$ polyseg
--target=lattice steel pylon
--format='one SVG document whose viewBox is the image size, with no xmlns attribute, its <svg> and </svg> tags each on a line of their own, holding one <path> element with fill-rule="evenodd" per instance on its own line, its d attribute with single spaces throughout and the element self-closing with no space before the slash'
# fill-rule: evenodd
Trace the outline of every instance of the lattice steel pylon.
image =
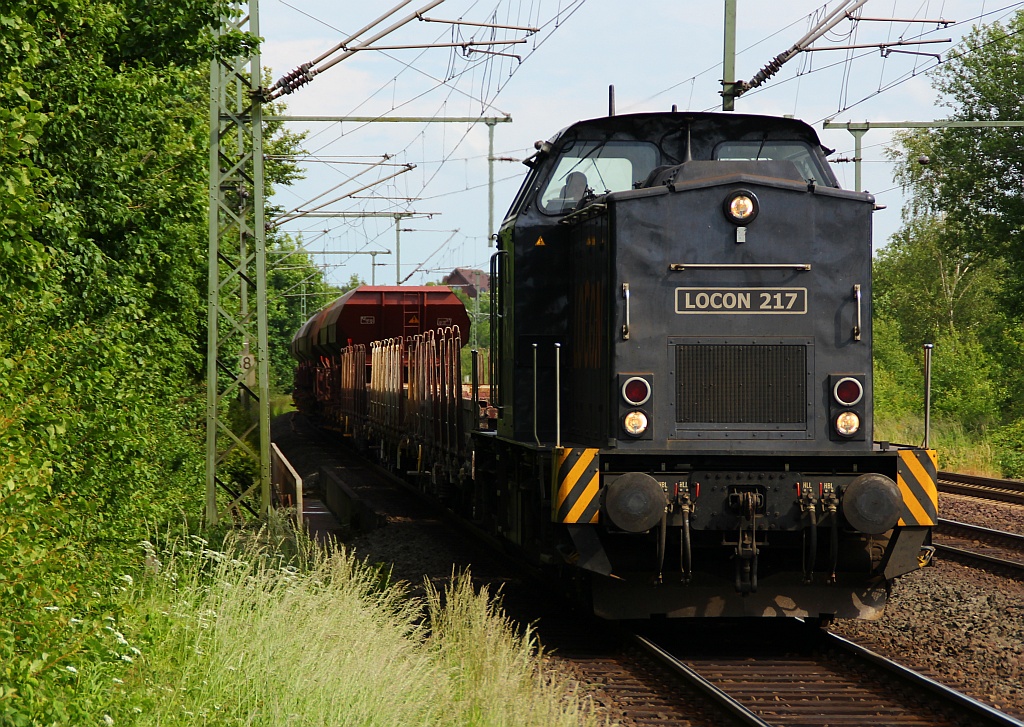
<svg viewBox="0 0 1024 727">
<path fill-rule="evenodd" d="M 223 517 L 239 518 L 243 509 L 258 517 L 265 516 L 270 506 L 270 427 L 263 144 L 260 87 L 262 74 L 258 49 L 248 55 L 232 58 L 215 58 L 211 65 L 210 92 L 209 269 L 208 303 L 207 389 L 206 522 L 214 525 Z M 219 36 L 241 33 L 259 37 L 258 0 L 239 0 L 232 4 L 233 13 L 214 31 Z M 249 303 L 255 293 L 255 310 Z M 250 353 L 255 341 L 255 357 Z"/>
</svg>

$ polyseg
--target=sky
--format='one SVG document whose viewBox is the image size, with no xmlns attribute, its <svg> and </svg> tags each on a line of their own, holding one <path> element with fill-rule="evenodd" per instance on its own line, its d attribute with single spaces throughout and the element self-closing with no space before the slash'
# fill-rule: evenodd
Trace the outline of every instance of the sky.
<svg viewBox="0 0 1024 727">
<path fill-rule="evenodd" d="M 445 0 L 433 8 L 372 45 L 436 45 L 495 39 L 527 40 L 523 43 L 475 47 L 505 55 L 441 47 L 357 52 L 315 76 L 310 83 L 281 98 L 289 115 L 323 116 L 512 118 L 494 127 L 494 219 L 498 227 L 527 170 L 520 162 L 532 153 L 534 144 L 576 121 L 609 113 L 609 86 L 614 85 L 616 114 L 671 110 L 720 111 L 725 2 L 683 0 Z M 323 206 L 321 211 L 365 214 L 361 217 L 295 217 L 279 227 L 312 251 L 331 251 L 313 258 L 338 285 L 353 276 L 381 285 L 435 282 L 456 267 L 487 269 L 490 254 L 488 220 L 488 126 L 483 123 L 345 122 L 288 122 L 289 130 L 308 133 L 299 163 L 307 178 L 275 193 L 272 202 L 287 211 Z M 843 20 L 813 47 L 951 39 L 919 46 L 901 45 L 885 57 L 879 49 L 829 50 L 799 53 L 765 84 L 736 100 L 736 112 L 796 116 L 813 126 L 834 160 L 853 157 L 853 137 L 846 129 L 823 130 L 823 121 L 930 121 L 950 114 L 933 88 L 929 71 L 950 54 L 974 24 L 1008 20 L 1024 2 L 981 0 L 868 0 L 860 10 L 861 17 L 897 20 Z M 300 64 L 315 59 L 399 4 L 401 0 L 342 3 L 329 0 L 259 0 L 262 63 L 276 80 Z M 748 80 L 775 57 L 791 48 L 827 13 L 850 0 L 829 2 L 737 0 L 736 77 Z M 893 165 L 886 155 L 892 132 L 873 128 L 863 138 L 862 186 L 887 208 L 874 213 L 874 246 L 881 247 L 900 226 L 904 195 L 892 179 Z M 364 39 L 427 5 L 432 0 L 415 0 L 358 37 Z M 842 187 L 854 189 L 854 163 L 832 163 Z M 451 25 L 452 20 L 539 28 L 538 32 Z M 413 213 L 401 219 L 396 241 L 395 213 Z"/>
</svg>

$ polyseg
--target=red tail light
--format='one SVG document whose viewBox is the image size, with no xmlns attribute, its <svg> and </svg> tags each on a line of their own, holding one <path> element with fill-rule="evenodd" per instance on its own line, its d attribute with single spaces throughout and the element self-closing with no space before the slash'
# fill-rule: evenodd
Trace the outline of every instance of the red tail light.
<svg viewBox="0 0 1024 727">
<path fill-rule="evenodd" d="M 845 406 L 854 406 L 860 401 L 863 395 L 863 386 L 859 381 L 851 377 L 843 377 L 836 382 L 833 391 L 833 395 L 837 402 Z"/>
<path fill-rule="evenodd" d="M 651 394 L 650 384 L 644 379 L 640 377 L 631 377 L 624 382 L 622 389 L 622 395 L 625 401 L 633 406 L 640 406 L 647 402 Z"/>
</svg>

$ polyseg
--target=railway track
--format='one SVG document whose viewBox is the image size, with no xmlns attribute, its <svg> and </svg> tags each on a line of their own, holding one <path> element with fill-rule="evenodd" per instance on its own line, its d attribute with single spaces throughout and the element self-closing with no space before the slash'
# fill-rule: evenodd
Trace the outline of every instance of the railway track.
<svg viewBox="0 0 1024 727">
<path fill-rule="evenodd" d="M 744 648 L 674 639 L 635 634 L 636 645 L 683 681 L 687 689 L 696 689 L 716 704 L 738 724 L 766 727 L 797 725 L 872 725 L 914 725 L 940 727 L 947 725 L 969 725 L 979 727 L 994 725 L 1022 727 L 1021 721 L 838 636 L 806 627 L 784 642 L 778 642 L 778 632 L 768 637 L 762 627 L 760 637 L 734 638 L 727 643 L 747 643 Z"/>
<path fill-rule="evenodd" d="M 974 565 L 996 570 L 1002 573 L 1010 572 L 1018 577 L 1024 577 L 1024 535 L 1006 532 L 941 518 L 933 534 L 933 544 L 940 556 Z"/>
<path fill-rule="evenodd" d="M 377 491 L 378 485 L 362 484 L 362 475 L 373 469 L 347 460 L 334 465 L 352 488 L 361 493 L 364 487 L 374 490 L 373 498 L 386 515 L 395 551 L 383 550 L 377 556 L 395 563 L 395 576 L 415 583 L 427 576 L 439 582 L 450 576 L 452 562 L 473 562 L 473 576 L 497 589 L 502 582 L 506 612 L 518 623 L 534 623 L 540 640 L 551 657 L 569 663 L 598 703 L 606 706 L 610 717 L 628 726 L 721 727 L 736 724 L 805 725 L 973 725 L 1024 725 L 978 702 L 980 712 L 928 707 L 937 700 L 911 687 L 892 687 L 892 676 L 868 678 L 851 656 L 830 666 L 814 667 L 806 647 L 792 648 L 800 640 L 780 621 L 764 624 L 748 635 L 729 634 L 729 642 L 739 646 L 718 672 L 711 671 L 714 649 L 727 639 L 702 636 L 711 629 L 709 623 L 684 629 L 692 647 L 699 637 L 704 647 L 676 657 L 687 660 L 703 679 L 730 693 L 741 708 L 727 707 L 716 697 L 689 682 L 681 683 L 674 670 L 665 669 L 662 657 L 654 661 L 646 648 L 622 648 L 623 640 L 606 624 L 597 627 L 547 592 L 526 585 L 531 579 L 505 569 L 504 561 L 462 551 L 472 539 L 446 529 L 442 545 L 433 544 L 438 535 L 438 513 L 412 513 L 414 500 L 404 491 L 393 496 Z M 778 662 L 777 683 L 754 671 L 752 664 L 765 664 L 765 674 L 772 659 Z M 379 540 L 358 545 L 364 549 L 383 545 Z M 873 696 L 876 691 L 889 693 L 887 703 Z M 769 640 L 776 644 L 774 656 L 765 651 Z M 799 633 L 818 633 L 818 629 L 800 629 Z M 410 548 L 417 556 L 406 564 Z M 421 537 L 414 529 L 431 531 Z M 740 693 L 749 681 L 748 695 Z M 781 626 L 783 636 L 772 635 Z M 671 655 L 675 647 L 664 647 Z"/>
<path fill-rule="evenodd" d="M 938 471 L 938 488 L 940 492 L 963 495 L 1017 504 L 1024 504 L 1024 482 L 1016 480 L 1011 480 L 960 474 L 946 471 Z"/>
</svg>

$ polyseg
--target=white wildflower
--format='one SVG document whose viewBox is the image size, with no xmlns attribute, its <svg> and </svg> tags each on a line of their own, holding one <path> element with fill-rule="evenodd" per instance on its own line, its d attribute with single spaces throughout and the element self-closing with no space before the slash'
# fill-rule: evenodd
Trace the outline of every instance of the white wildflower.
<svg viewBox="0 0 1024 727">
<path fill-rule="evenodd" d="M 113 678 L 112 679 L 113 683 L 118 684 L 124 684 L 123 680 L 115 677 Z"/>
<path fill-rule="evenodd" d="M 130 585 L 133 585 L 134 582 L 132 577 L 130 575 L 126 574 L 121 574 L 120 579 Z"/>
<path fill-rule="evenodd" d="M 71 665 L 68 665 L 64 668 L 68 671 L 74 674 L 77 674 L 78 672 L 77 668 Z"/>
<path fill-rule="evenodd" d="M 208 549 L 204 549 L 202 552 L 203 557 L 211 559 L 217 562 L 222 562 L 226 560 L 227 556 L 221 552 Z"/>
<path fill-rule="evenodd" d="M 137 648 L 133 646 L 131 648 L 130 646 L 130 651 L 136 656 L 141 656 L 142 652 Z"/>
<path fill-rule="evenodd" d="M 113 718 L 108 714 L 104 714 L 103 716 L 103 720 L 106 725 L 111 726 L 115 724 L 115 722 Z"/>
<path fill-rule="evenodd" d="M 51 612 L 55 612 L 59 611 L 59 607 L 57 606 L 46 606 L 45 605 L 44 610 Z"/>
<path fill-rule="evenodd" d="M 68 622 L 73 625 L 81 624 L 83 620 L 76 618 L 71 618 Z"/>
<path fill-rule="evenodd" d="M 134 659 L 130 656 L 126 654 L 120 656 L 121 660 L 126 661 L 124 662 L 132 663 Z"/>
</svg>

